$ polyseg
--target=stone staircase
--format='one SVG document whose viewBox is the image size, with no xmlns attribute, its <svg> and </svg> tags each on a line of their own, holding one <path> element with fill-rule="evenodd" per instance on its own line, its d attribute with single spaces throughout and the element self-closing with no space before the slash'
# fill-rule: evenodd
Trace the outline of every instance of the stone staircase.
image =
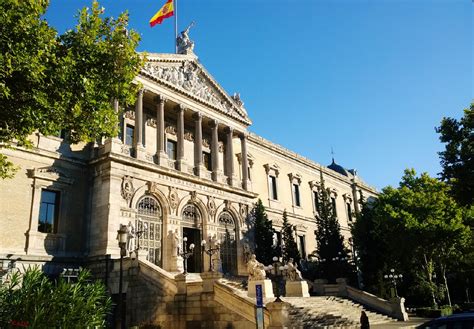
<svg viewBox="0 0 474 329">
<path fill-rule="evenodd" d="M 291 297 L 282 297 L 282 300 L 290 304 L 289 319 L 289 329 L 300 329 L 339 328 L 360 328 L 360 315 L 362 310 L 366 312 L 371 325 L 376 324 L 390 323 L 396 321 L 390 317 L 368 310 L 363 306 L 350 300 L 338 297 L 326 296 L 314 296 L 309 298 Z"/>
<path fill-rule="evenodd" d="M 396 322 L 397 320 L 370 310 L 358 303 L 345 298 L 330 296 L 314 296 L 310 297 L 280 297 L 283 301 L 290 304 L 288 329 L 318 329 L 335 328 L 360 329 L 360 317 L 361 311 L 365 311 L 369 319 L 371 325 L 377 325 Z M 238 278 L 224 278 L 219 281 L 222 283 L 233 288 L 234 292 L 242 296 L 246 296 L 245 278 L 236 277 Z"/>
</svg>

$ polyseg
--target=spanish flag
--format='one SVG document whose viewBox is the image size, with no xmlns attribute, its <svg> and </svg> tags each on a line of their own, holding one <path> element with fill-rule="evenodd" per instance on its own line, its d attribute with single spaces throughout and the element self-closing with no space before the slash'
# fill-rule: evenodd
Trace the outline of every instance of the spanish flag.
<svg viewBox="0 0 474 329">
<path fill-rule="evenodd" d="M 152 27 L 157 24 L 161 24 L 164 19 L 173 16 L 174 12 L 173 0 L 168 0 L 160 10 L 151 18 L 149 22 L 151 27 Z"/>
</svg>

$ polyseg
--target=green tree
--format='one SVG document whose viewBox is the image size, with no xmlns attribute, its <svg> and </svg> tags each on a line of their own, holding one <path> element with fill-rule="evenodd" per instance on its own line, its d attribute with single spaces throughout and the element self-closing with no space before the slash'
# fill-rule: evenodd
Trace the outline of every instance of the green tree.
<svg viewBox="0 0 474 329">
<path fill-rule="evenodd" d="M 282 251 L 283 261 L 286 262 L 292 257 L 295 263 L 295 264 L 299 264 L 299 261 L 301 257 L 297 247 L 297 242 L 296 244 L 293 226 L 288 222 L 287 213 L 284 209 L 283 216 L 282 238 L 283 246 Z"/>
<path fill-rule="evenodd" d="M 446 272 L 449 268 L 452 272 L 461 259 L 464 251 L 469 246 L 470 234 L 469 227 L 463 223 L 461 209 L 450 195 L 450 189 L 448 185 L 424 173 L 417 177 L 414 170 L 406 170 L 398 188 L 385 187 L 372 208 L 362 213 L 352 230 L 357 251 L 361 257 L 364 279 L 374 285 L 382 283 L 381 271 L 387 271 L 391 267 L 397 267 L 397 271 L 408 273 L 413 278 L 413 282 L 408 283 L 411 288 L 422 287 L 428 294 L 425 301 L 437 305 L 437 289 L 433 277 L 436 270 L 442 275 L 449 303 L 449 291 L 446 278 Z M 370 262 L 375 262 L 378 268 L 371 267 Z"/>
<path fill-rule="evenodd" d="M 317 216 L 316 215 L 317 228 L 316 232 L 317 252 L 320 263 L 321 276 L 326 279 L 334 280 L 337 277 L 347 276 L 347 263 L 348 253 L 347 249 L 344 245 L 344 239 L 341 233 L 340 226 L 337 216 L 330 197 L 330 192 L 326 189 L 324 180 L 321 173 L 321 184 L 318 190 L 317 194 L 319 209 Z"/>
<path fill-rule="evenodd" d="M 272 259 L 275 255 L 273 243 L 273 231 L 272 222 L 268 218 L 262 202 L 259 198 L 252 210 L 251 216 L 253 220 L 254 239 L 255 253 L 257 260 L 267 265 L 272 263 Z"/>
<path fill-rule="evenodd" d="M 458 203 L 464 206 L 468 206 L 474 204 L 474 102 L 469 108 L 464 110 L 464 116 L 459 121 L 452 118 L 443 118 L 440 127 L 435 129 L 440 135 L 440 141 L 445 144 L 445 150 L 439 153 L 443 170 L 441 174 L 442 179 L 448 183 L 452 188 L 453 194 Z"/>
<path fill-rule="evenodd" d="M 98 138 L 116 136 L 118 127 L 118 116 L 111 103 L 115 99 L 125 106 L 133 103 L 138 86 L 132 82 L 143 64 L 143 58 L 135 51 L 140 36 L 132 30 L 127 30 L 128 16 L 125 12 L 116 19 L 103 17 L 104 10 L 97 1 L 93 2 L 91 8 L 85 8 L 79 12 L 77 26 L 60 36 L 42 17 L 50 2 L 46 0 L 5 0 L 0 2 L 0 46 L 2 50 L 0 57 L 0 147 L 9 147 L 15 140 L 21 145 L 29 146 L 28 136 L 36 131 L 46 135 L 56 134 L 61 130 L 69 131 L 69 140 L 73 142 L 98 140 Z M 0 158 L 1 178 L 11 177 L 13 168 L 11 164 L 3 154 Z"/>
<path fill-rule="evenodd" d="M 11 275 L 10 280 L 0 286 L 0 328 L 13 328 L 17 324 L 26 325 L 33 328 L 67 328 L 79 326 L 83 328 L 105 328 L 105 318 L 111 309 L 111 300 L 107 295 L 106 286 L 99 281 L 92 282 L 89 271 L 81 271 L 76 283 L 69 283 L 61 278 L 55 283 L 49 279 L 37 268 L 28 268 L 23 275 L 18 271 Z"/>
</svg>

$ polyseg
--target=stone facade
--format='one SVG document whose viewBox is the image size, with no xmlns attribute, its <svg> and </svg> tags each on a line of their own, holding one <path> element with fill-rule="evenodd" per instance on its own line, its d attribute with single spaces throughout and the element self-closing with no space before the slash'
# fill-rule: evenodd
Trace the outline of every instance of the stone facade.
<svg viewBox="0 0 474 329">
<path fill-rule="evenodd" d="M 112 280 L 120 253 L 117 241 L 117 231 L 121 224 L 131 225 L 134 236 L 133 245 L 145 251 L 148 262 L 167 272 L 176 274 L 182 266 L 178 252 L 184 248 L 183 237 L 196 245 L 196 254 L 187 262 L 190 272 L 201 272 L 211 264 L 224 274 L 245 275 L 249 246 L 244 240 L 247 216 L 258 198 L 262 199 L 276 230 L 281 228 L 283 211 L 287 209 L 289 221 L 296 227 L 297 242 L 301 252 L 306 256 L 316 249 L 315 233 L 317 212 L 313 192 L 318 188 L 321 174 L 332 193 L 343 232 L 349 244 L 349 226 L 353 212 L 358 212 L 360 196 L 367 198 L 376 196 L 376 191 L 362 181 L 352 171 L 340 172 L 311 161 L 248 131 L 251 122 L 239 94 L 228 95 L 199 62 L 194 54 L 149 54 L 147 63 L 135 81 L 142 86 L 135 107 L 123 109 L 120 136 L 91 145 L 71 145 L 59 138 L 37 134 L 31 137 L 35 148 L 1 149 L 20 169 L 14 178 L 0 182 L 0 206 L 2 210 L 0 237 L 0 257 L 3 273 L 10 267 L 23 263 L 49 266 L 57 273 L 62 266 L 91 266 L 98 276 Z M 141 298 L 151 298 L 149 284 L 141 278 L 130 286 L 130 303 Z M 199 253 L 202 239 L 211 244 L 220 239 L 221 249 L 211 262 L 208 255 Z M 157 309 L 152 316 L 136 316 L 137 323 L 163 311 L 163 317 L 170 312 Z M 47 204 L 43 191 L 52 192 L 56 199 Z M 46 231 L 43 224 L 48 217 L 52 222 Z"/>
</svg>

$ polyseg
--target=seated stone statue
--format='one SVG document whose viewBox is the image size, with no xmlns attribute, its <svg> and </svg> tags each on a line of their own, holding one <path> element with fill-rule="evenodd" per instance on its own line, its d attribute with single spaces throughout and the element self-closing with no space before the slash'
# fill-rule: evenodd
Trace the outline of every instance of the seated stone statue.
<svg viewBox="0 0 474 329">
<path fill-rule="evenodd" d="M 301 273 L 293 262 L 294 261 L 293 258 L 290 258 L 287 264 L 288 269 L 287 270 L 287 279 L 290 281 L 302 281 L 303 279 L 301 275 Z"/>
<path fill-rule="evenodd" d="M 256 255 L 252 254 L 247 264 L 247 268 L 249 275 L 248 281 L 253 281 L 264 280 L 266 277 L 266 273 L 264 267 L 264 265 L 256 260 Z"/>
</svg>

